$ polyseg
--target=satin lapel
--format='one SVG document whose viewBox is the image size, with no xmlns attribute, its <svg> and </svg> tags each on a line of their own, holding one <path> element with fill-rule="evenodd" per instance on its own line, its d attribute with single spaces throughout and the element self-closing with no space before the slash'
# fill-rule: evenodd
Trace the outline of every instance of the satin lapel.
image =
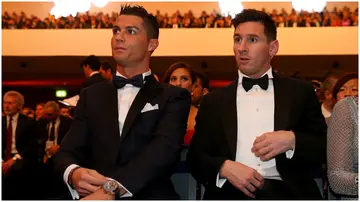
<svg viewBox="0 0 360 202">
<path fill-rule="evenodd" d="M 114 84 L 109 82 L 108 88 L 104 89 L 106 91 L 103 95 L 107 97 L 109 99 L 104 99 L 104 104 L 103 102 L 104 109 L 104 113 L 103 117 L 108 120 L 103 120 L 109 123 L 109 130 L 108 128 L 109 134 L 105 134 L 110 137 L 106 138 L 109 140 L 108 144 L 113 146 L 111 147 L 116 148 L 116 152 L 119 149 L 120 143 L 119 123 L 118 118 L 118 102 L 117 89 Z"/>
<path fill-rule="evenodd" d="M 288 127 L 288 123 L 290 116 L 292 100 L 291 102 L 292 93 L 291 90 L 291 86 L 289 86 L 285 79 L 273 72 L 274 80 L 273 78 L 274 90 L 274 100 L 275 104 L 274 115 L 274 131 L 281 130 L 288 130 L 287 125 Z"/>
<path fill-rule="evenodd" d="M 235 160 L 236 151 L 237 139 L 237 118 L 236 97 L 238 83 L 238 80 L 236 80 L 227 87 L 226 88 L 223 95 L 225 99 L 224 102 L 224 107 L 221 113 L 221 118 L 226 137 L 228 141 L 232 156 L 233 160 Z"/>
<path fill-rule="evenodd" d="M 140 114 L 146 103 L 150 103 L 152 99 L 156 96 L 156 91 L 160 85 L 155 79 L 152 74 L 151 76 L 146 82 L 143 88 L 142 87 L 136 96 L 128 112 L 124 123 L 123 130 L 121 134 L 121 140 L 125 138 L 129 132 L 137 116 Z"/>
</svg>

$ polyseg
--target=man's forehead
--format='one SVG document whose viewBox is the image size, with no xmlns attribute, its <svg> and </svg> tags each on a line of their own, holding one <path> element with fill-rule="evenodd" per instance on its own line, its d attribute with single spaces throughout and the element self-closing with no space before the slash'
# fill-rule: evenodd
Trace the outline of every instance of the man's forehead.
<svg viewBox="0 0 360 202">
<path fill-rule="evenodd" d="M 248 35 L 253 34 L 260 35 L 264 34 L 264 25 L 258 22 L 247 22 L 239 24 L 235 30 L 235 34 L 241 34 Z"/>
<path fill-rule="evenodd" d="M 142 18 L 134 15 L 120 15 L 117 19 L 115 23 L 115 25 L 116 25 L 120 27 L 135 26 L 139 28 L 142 26 L 143 26 L 144 23 Z"/>
</svg>

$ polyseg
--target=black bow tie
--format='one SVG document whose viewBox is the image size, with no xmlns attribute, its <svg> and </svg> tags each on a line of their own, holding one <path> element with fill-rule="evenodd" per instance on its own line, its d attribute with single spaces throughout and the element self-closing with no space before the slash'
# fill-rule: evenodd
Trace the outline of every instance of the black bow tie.
<svg viewBox="0 0 360 202">
<path fill-rule="evenodd" d="M 123 88 L 126 84 L 130 84 L 136 87 L 141 88 L 144 86 L 144 81 L 143 76 L 144 75 L 140 74 L 129 79 L 119 76 L 113 76 L 113 82 L 118 89 L 121 88 Z"/>
<path fill-rule="evenodd" d="M 267 74 L 262 77 L 258 79 L 252 79 L 247 77 L 243 77 L 242 82 L 243 87 L 247 93 L 255 84 L 259 85 L 263 90 L 267 90 L 268 88 L 269 79 Z"/>
</svg>

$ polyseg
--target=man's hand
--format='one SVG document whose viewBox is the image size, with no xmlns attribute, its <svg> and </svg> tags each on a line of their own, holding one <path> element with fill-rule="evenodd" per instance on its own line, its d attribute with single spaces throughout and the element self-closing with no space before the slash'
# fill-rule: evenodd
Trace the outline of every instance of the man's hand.
<svg viewBox="0 0 360 202">
<path fill-rule="evenodd" d="M 115 196 L 111 194 L 105 193 L 105 191 L 101 188 L 98 189 L 98 190 L 91 194 L 81 199 L 82 200 L 114 200 L 115 198 Z"/>
<path fill-rule="evenodd" d="M 264 183 L 264 179 L 256 170 L 245 165 L 240 163 L 228 160 L 226 160 L 220 170 L 220 175 L 221 177 L 225 177 L 233 186 L 240 190 L 246 195 L 251 198 L 255 198 L 254 194 L 253 193 L 258 189 L 262 187 Z"/>
<path fill-rule="evenodd" d="M 12 159 L 11 159 L 7 160 L 8 161 L 2 163 L 2 173 L 6 176 L 7 176 L 11 173 L 10 172 L 12 165 L 16 162 Z"/>
<path fill-rule="evenodd" d="M 48 152 L 50 156 L 52 156 L 56 154 L 60 147 L 59 145 L 55 145 L 51 146 L 51 147 L 47 149 L 47 153 Z"/>
<path fill-rule="evenodd" d="M 98 173 L 97 171 L 84 168 L 77 168 L 73 173 L 71 177 L 71 179 L 77 192 L 78 192 L 80 196 L 86 196 L 95 192 L 100 189 L 103 185 L 103 184 L 109 179 L 104 176 Z"/>
<path fill-rule="evenodd" d="M 271 132 L 262 134 L 261 136 L 256 138 L 253 144 L 253 146 L 251 150 L 255 155 L 255 156 L 260 157 L 260 160 L 265 161 L 267 161 L 273 158 L 279 154 L 283 153 L 289 150 L 294 150 L 295 148 L 295 134 L 291 131 L 274 131 L 276 132 Z"/>
</svg>

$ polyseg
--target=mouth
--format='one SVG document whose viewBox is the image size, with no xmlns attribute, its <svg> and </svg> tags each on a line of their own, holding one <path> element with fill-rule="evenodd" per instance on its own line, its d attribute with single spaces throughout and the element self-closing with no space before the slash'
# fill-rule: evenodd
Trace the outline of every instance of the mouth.
<svg viewBox="0 0 360 202">
<path fill-rule="evenodd" d="M 240 63 L 248 63 L 250 60 L 250 58 L 246 57 L 240 57 L 239 60 L 240 58 Z"/>
<path fill-rule="evenodd" d="M 115 52 L 117 50 L 121 50 L 119 51 L 124 50 L 125 50 L 127 49 L 121 46 L 118 46 L 114 48 Z"/>
</svg>

